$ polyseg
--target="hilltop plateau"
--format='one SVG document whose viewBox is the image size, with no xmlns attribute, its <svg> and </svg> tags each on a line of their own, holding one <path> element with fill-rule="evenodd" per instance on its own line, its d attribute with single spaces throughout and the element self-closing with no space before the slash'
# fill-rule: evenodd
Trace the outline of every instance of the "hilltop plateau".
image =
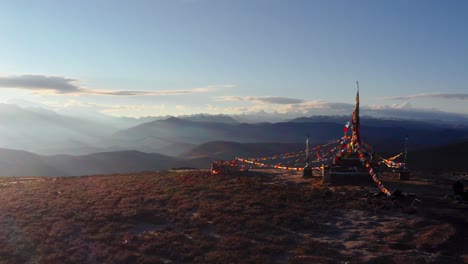
<svg viewBox="0 0 468 264">
<path fill-rule="evenodd" d="M 468 261 L 466 242 L 468 235 L 467 205 L 449 197 L 452 182 L 457 178 L 466 181 L 466 176 L 420 175 L 407 182 L 399 182 L 389 173 L 382 179 L 389 189 L 415 193 L 417 200 L 413 197 L 389 200 L 377 195 L 375 186 L 322 186 L 318 178 L 302 179 L 299 174 L 279 171 L 260 170 L 241 175 L 213 176 L 202 170 L 172 171 L 64 178 L 23 177 L 0 178 L 0 263 L 306 263 L 462 263 Z"/>
</svg>

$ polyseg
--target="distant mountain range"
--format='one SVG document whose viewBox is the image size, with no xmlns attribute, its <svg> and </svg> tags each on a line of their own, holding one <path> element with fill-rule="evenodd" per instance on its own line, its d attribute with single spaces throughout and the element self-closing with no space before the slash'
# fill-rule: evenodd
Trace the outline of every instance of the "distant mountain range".
<svg viewBox="0 0 468 264">
<path fill-rule="evenodd" d="M 24 108 L 9 104 L 0 104 L 0 148 L 16 149 L 28 151 L 44 155 L 66 154 L 73 155 L 82 155 L 100 152 L 108 152 L 134 150 L 149 153 L 158 153 L 169 156 L 185 156 L 198 145 L 214 141 L 226 141 L 244 143 L 264 143 L 275 142 L 285 144 L 303 143 L 308 134 L 313 145 L 342 137 L 344 124 L 349 121 L 350 116 L 317 116 L 297 118 L 275 123 L 243 123 L 238 120 L 245 120 L 247 116 L 208 115 L 203 114 L 175 117 L 164 116 L 158 117 L 131 118 L 113 117 L 100 114 L 95 115 L 87 114 L 79 117 L 62 114 L 40 108 Z M 468 122 L 430 121 L 420 121 L 401 119 L 378 118 L 362 116 L 361 121 L 362 138 L 381 152 L 394 152 L 402 149 L 405 136 L 409 135 L 409 144 L 412 149 L 440 146 L 463 141 L 468 138 Z M 461 117 L 455 120 L 465 120 Z"/>
<path fill-rule="evenodd" d="M 112 133 L 116 129 L 99 123 L 73 117 L 67 117 L 59 115 L 55 112 L 42 109 L 27 109 L 19 107 L 15 105 L 4 104 L 0 104 L 0 147 L 19 149 L 43 153 L 57 153 L 54 151 L 61 151 L 65 149 L 74 149 L 78 151 L 83 148 L 88 148 L 93 147 L 98 140 Z"/>
<path fill-rule="evenodd" d="M 109 151 L 122 150 L 123 148 L 101 145 L 99 143 L 121 129 L 132 127 L 147 122 L 159 119 L 155 117 L 137 118 L 113 117 L 104 115 L 94 114 L 84 115 L 79 117 L 60 114 L 43 108 L 33 107 L 25 108 L 12 104 L 6 104 L 0 103 L 0 148 L 19 149 L 44 154 L 87 154 L 102 151 Z"/>
<path fill-rule="evenodd" d="M 146 123 L 118 132 L 108 139 L 104 145 L 118 146 L 148 152 L 156 152 L 168 155 L 178 155 L 187 151 L 193 146 L 212 141 L 228 141 L 244 143 L 265 143 L 269 142 L 290 143 L 303 143 L 309 134 L 312 144 L 319 144 L 342 137 L 345 122 L 339 117 L 331 117 L 329 121 L 324 121 L 313 118 L 293 120 L 289 122 L 271 123 L 257 123 L 253 124 L 241 123 L 198 122 L 172 117 L 164 120 L 158 120 Z M 403 148 L 405 137 L 408 135 L 410 147 L 417 148 L 435 146 L 458 142 L 468 139 L 468 130 L 464 129 L 447 127 L 436 124 L 432 124 L 421 122 L 414 122 L 406 120 L 391 120 L 369 119 L 369 123 L 364 117 L 361 128 L 362 139 L 374 146 L 382 151 L 397 151 Z"/>
<path fill-rule="evenodd" d="M 159 154 L 130 151 L 104 152 L 78 156 L 64 155 L 57 155 L 49 156 L 39 155 L 24 151 L 5 149 L 0 149 L 0 176 L 73 176 L 120 173 L 128 173 L 144 171 L 154 171 L 175 168 L 209 168 L 212 160 L 230 160 L 236 157 L 248 158 L 253 157 L 262 157 L 296 151 L 304 149 L 304 144 L 294 143 L 246 143 L 215 141 L 199 145 L 184 153 L 179 157 L 172 157 Z M 468 171 L 468 141 L 461 143 L 422 149 L 410 149 L 408 155 L 408 165 L 411 170 L 451 170 Z M 389 156 L 397 153 L 385 153 Z"/>
<path fill-rule="evenodd" d="M 241 123 L 234 118 L 228 115 L 222 115 L 224 114 L 218 115 L 198 114 L 193 114 L 195 115 L 190 115 L 178 116 L 179 120 L 180 119 L 197 122 L 210 123 L 219 123 L 232 124 L 236 124 Z"/>
<path fill-rule="evenodd" d="M 407 129 L 426 130 L 434 130 L 457 129 L 464 130 L 468 131 L 468 124 L 462 123 L 446 122 L 439 120 L 430 121 L 426 120 L 419 120 L 399 118 L 379 118 L 368 116 L 361 116 L 360 118 L 361 124 L 372 127 L 398 127 Z M 312 116 L 310 117 L 301 117 L 289 120 L 286 122 L 314 123 L 321 123 L 326 122 L 331 123 L 344 124 L 349 121 L 350 121 L 351 117 L 349 116 Z"/>
</svg>

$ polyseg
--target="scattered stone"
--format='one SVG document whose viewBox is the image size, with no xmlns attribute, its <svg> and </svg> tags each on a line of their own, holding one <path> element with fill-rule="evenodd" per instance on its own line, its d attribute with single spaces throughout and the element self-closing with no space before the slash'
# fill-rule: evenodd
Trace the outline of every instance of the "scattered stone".
<svg viewBox="0 0 468 264">
<path fill-rule="evenodd" d="M 403 193 L 398 189 L 397 189 L 392 193 L 394 194 L 392 194 L 394 198 L 399 199 L 399 198 L 403 198 Z"/>
<path fill-rule="evenodd" d="M 453 189 L 455 195 L 463 196 L 464 194 L 464 185 L 458 180 L 452 185 Z"/>
</svg>

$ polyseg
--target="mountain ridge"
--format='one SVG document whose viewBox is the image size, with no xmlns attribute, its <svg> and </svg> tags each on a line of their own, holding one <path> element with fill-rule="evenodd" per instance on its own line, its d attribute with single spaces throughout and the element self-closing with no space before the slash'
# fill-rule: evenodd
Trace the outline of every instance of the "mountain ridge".
<svg viewBox="0 0 468 264">
<path fill-rule="evenodd" d="M 152 151 L 167 154 L 159 151 L 162 147 L 170 149 L 171 144 L 177 143 L 181 146 L 197 145 L 212 141 L 228 141 L 248 143 L 253 142 L 264 143 L 268 142 L 291 143 L 303 142 L 308 134 L 312 144 L 318 144 L 343 137 L 344 122 L 338 122 L 334 120 L 326 121 L 318 119 L 314 122 L 305 122 L 301 119 L 291 122 L 265 123 L 239 123 L 233 124 L 206 122 L 198 122 L 172 117 L 172 118 L 145 123 L 128 129 L 119 131 L 110 138 L 108 144 L 129 148 L 136 145 L 151 147 Z M 361 135 L 364 140 L 386 151 L 395 150 L 395 144 L 401 145 L 407 135 L 410 139 L 410 143 L 417 148 L 441 145 L 464 140 L 468 138 L 468 130 L 454 128 L 407 121 L 401 121 L 372 119 L 371 124 L 361 125 Z M 171 156 L 186 152 L 187 148 L 174 146 Z"/>
<path fill-rule="evenodd" d="M 245 158 L 270 156 L 303 150 L 306 143 L 284 143 L 266 142 L 246 143 L 223 141 L 214 141 L 201 144 L 192 148 L 178 157 L 173 157 L 155 153 L 148 153 L 132 150 L 108 152 L 101 152 L 85 155 L 40 155 L 26 151 L 0 148 L 0 176 L 49 176 L 53 177 L 64 176 L 73 176 L 120 173 L 126 173 L 144 171 L 155 171 L 181 167 L 209 168 L 211 161 L 219 159 L 231 160 L 237 157 Z M 468 141 L 457 142 L 442 146 L 416 149 L 410 147 L 408 155 L 408 165 L 410 169 L 422 170 L 442 170 L 447 169 L 468 170 Z M 378 154 L 393 155 L 404 150 L 386 152 L 374 147 Z"/>
<path fill-rule="evenodd" d="M 154 171 L 168 169 L 175 167 L 191 167 L 192 163 L 183 159 L 163 155 L 155 153 L 146 153 L 133 150 L 109 152 L 101 152 L 85 155 L 80 155 L 76 156 L 72 155 L 40 155 L 25 151 L 8 149 L 0 149 L 0 176 L 74 176 L 133 172 L 144 171 Z"/>
<path fill-rule="evenodd" d="M 88 120 L 89 116 L 77 117 L 65 116 L 56 112 L 38 107 L 24 108 L 10 104 L 0 104 L 0 148 L 20 149 L 44 155 L 63 154 L 81 155 L 109 151 L 119 151 L 131 149 L 149 153 L 158 153 L 170 156 L 175 156 L 188 151 L 194 146 L 212 141 L 257 142 L 261 143 L 270 142 L 291 143 L 304 142 L 306 135 L 310 135 L 311 143 L 321 143 L 341 137 L 344 125 L 350 118 L 344 115 L 328 116 L 312 116 L 277 122 L 243 123 L 236 119 L 236 116 L 199 114 L 180 116 L 133 118 L 112 117 L 98 118 L 101 122 Z M 410 135 L 410 143 L 417 147 L 427 147 L 447 144 L 467 138 L 468 130 L 464 124 L 454 124 L 447 126 L 443 123 L 434 123 L 404 119 L 380 118 L 362 116 L 362 138 L 387 152 L 395 145 L 400 145 L 406 135 Z"/>
</svg>

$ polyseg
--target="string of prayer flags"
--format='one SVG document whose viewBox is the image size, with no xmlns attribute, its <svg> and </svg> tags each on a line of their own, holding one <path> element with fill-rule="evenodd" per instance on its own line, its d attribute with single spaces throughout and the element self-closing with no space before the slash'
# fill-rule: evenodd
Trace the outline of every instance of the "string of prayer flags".
<svg viewBox="0 0 468 264">
<path fill-rule="evenodd" d="M 365 157 L 360 148 L 358 148 L 358 154 L 361 161 L 364 164 L 375 183 L 377 183 L 378 188 L 384 193 L 388 196 L 390 196 L 391 195 L 389 191 L 385 188 L 383 184 L 379 179 L 377 173 L 375 173 L 372 167 L 369 162 Z"/>
</svg>

